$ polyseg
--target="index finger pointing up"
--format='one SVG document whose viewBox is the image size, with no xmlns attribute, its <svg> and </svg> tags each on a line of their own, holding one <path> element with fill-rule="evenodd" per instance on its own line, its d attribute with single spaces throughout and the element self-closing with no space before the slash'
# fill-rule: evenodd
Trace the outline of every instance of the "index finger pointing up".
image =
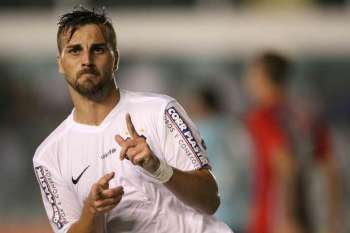
<svg viewBox="0 0 350 233">
<path fill-rule="evenodd" d="M 131 117 L 129 113 L 127 113 L 126 116 L 126 120 L 128 131 L 130 135 L 131 138 L 135 138 L 139 136 L 135 129 L 135 128 L 132 122 Z"/>
</svg>

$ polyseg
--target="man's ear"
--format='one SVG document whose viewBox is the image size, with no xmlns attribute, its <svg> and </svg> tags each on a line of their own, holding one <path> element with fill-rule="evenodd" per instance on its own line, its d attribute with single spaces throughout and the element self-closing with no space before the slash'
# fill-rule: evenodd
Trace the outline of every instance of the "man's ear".
<svg viewBox="0 0 350 233">
<path fill-rule="evenodd" d="M 64 74 L 63 68 L 62 65 L 61 54 L 58 54 L 56 58 L 57 63 L 59 71 L 59 73 Z"/>
<path fill-rule="evenodd" d="M 120 61 L 119 57 L 120 59 L 119 51 L 117 48 L 114 52 L 115 60 L 114 59 L 113 71 L 116 72 L 118 70 L 119 66 L 119 59 Z"/>
</svg>

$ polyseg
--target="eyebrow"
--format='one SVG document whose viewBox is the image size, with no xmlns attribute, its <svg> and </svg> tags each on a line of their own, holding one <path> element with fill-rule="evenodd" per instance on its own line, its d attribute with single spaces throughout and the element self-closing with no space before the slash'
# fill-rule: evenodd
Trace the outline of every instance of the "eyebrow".
<svg viewBox="0 0 350 233">
<path fill-rule="evenodd" d="M 95 43 L 97 44 L 92 44 L 91 48 L 92 47 L 107 47 L 107 43 Z"/>
<path fill-rule="evenodd" d="M 95 43 L 97 44 L 92 44 L 91 48 L 92 47 L 107 47 L 107 43 Z M 69 49 L 70 48 L 74 48 L 81 47 L 81 44 L 73 44 L 72 45 L 68 45 L 65 47 Z"/>
<path fill-rule="evenodd" d="M 66 49 L 75 48 L 81 48 L 81 45 L 79 44 L 71 44 L 73 45 L 68 45 L 67 44 Z"/>
</svg>

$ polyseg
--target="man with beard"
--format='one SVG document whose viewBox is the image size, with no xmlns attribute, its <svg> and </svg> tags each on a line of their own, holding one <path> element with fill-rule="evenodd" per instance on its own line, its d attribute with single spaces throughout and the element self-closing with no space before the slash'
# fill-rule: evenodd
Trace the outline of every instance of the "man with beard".
<svg viewBox="0 0 350 233">
<path fill-rule="evenodd" d="M 39 183 L 45 208 L 54 232 L 84 233 L 99 232 L 222 232 L 232 232 L 225 224 L 216 220 L 213 216 L 220 203 L 217 184 L 211 173 L 204 144 L 198 131 L 181 106 L 171 97 L 147 93 L 130 92 L 116 87 L 114 73 L 118 68 L 119 54 L 117 49 L 115 30 L 105 14 L 79 8 L 60 17 L 57 40 L 59 54 L 57 59 L 59 70 L 64 76 L 68 84 L 69 91 L 74 107 L 72 112 L 49 136 L 37 149 L 33 159 L 35 173 Z"/>
</svg>

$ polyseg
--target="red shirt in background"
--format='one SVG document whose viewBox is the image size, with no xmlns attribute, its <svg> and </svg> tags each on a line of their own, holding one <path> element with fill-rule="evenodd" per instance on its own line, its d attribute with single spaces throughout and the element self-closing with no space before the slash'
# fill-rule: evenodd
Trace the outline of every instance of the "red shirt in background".
<svg viewBox="0 0 350 233">
<path fill-rule="evenodd" d="M 277 188 L 272 163 L 274 156 L 278 156 L 277 151 L 282 148 L 290 152 L 294 157 L 298 153 L 305 157 L 306 154 L 313 159 L 325 159 L 330 153 L 330 144 L 329 133 L 327 127 L 319 121 L 314 120 L 310 117 L 301 117 L 294 113 L 288 108 L 281 106 L 271 106 L 256 109 L 248 114 L 245 120 L 247 127 L 250 132 L 255 151 L 254 162 L 253 166 L 255 175 L 255 180 L 253 190 L 253 199 L 250 225 L 248 233 L 271 233 L 272 224 L 279 214 Z M 310 153 L 300 153 L 300 148 L 310 148 L 310 144 L 312 149 L 309 149 Z"/>
</svg>

